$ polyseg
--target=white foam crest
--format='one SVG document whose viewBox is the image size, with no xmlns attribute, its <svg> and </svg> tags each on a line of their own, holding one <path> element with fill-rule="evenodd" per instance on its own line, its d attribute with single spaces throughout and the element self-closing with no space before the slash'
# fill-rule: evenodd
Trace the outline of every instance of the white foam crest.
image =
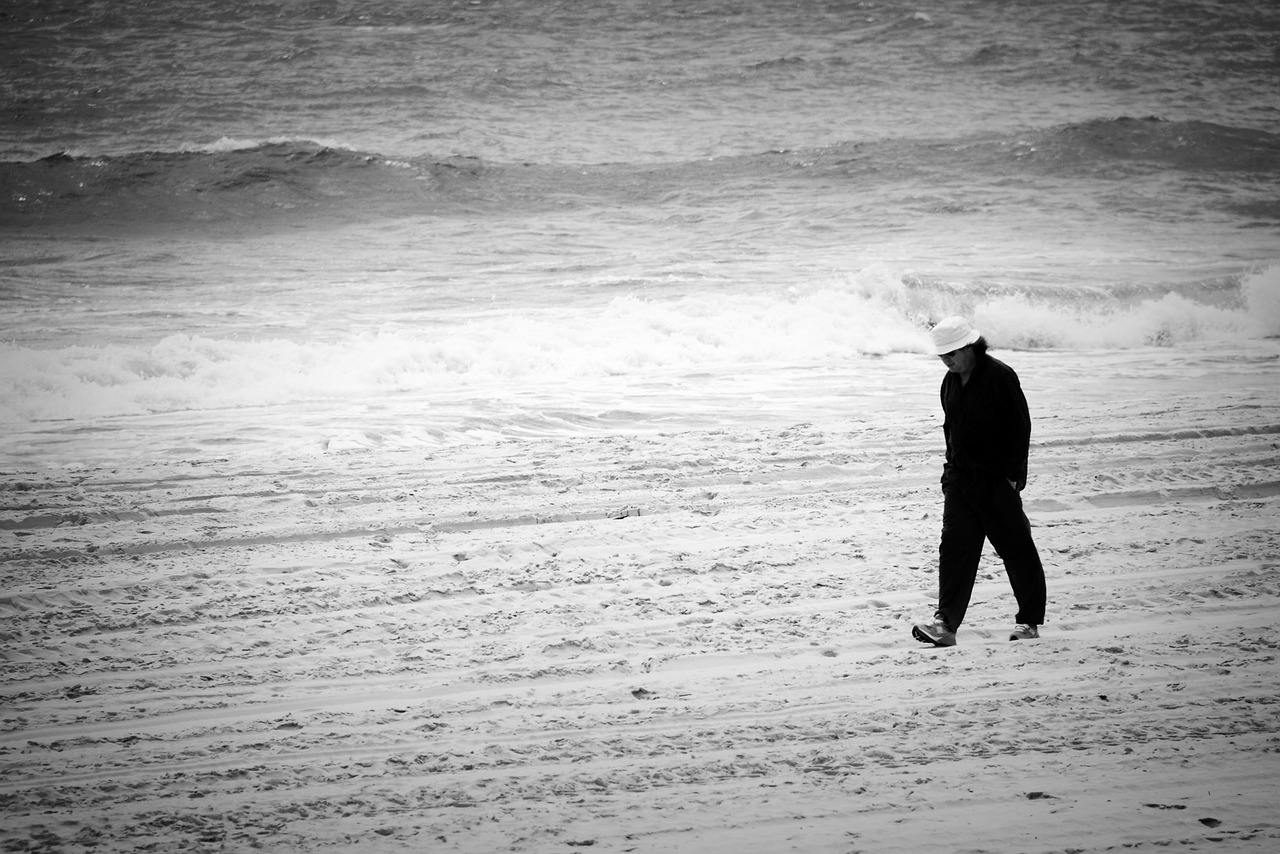
<svg viewBox="0 0 1280 854">
<path fill-rule="evenodd" d="M 332 149 L 353 150 L 348 144 L 334 140 L 309 137 L 279 136 L 251 139 L 239 139 L 224 136 L 215 141 L 203 143 L 187 142 L 178 146 L 177 153 L 191 153 L 214 154 L 251 150 L 269 145 L 294 144 L 310 144 Z"/>
<path fill-rule="evenodd" d="M 1265 337 L 1280 337 L 1280 266 L 1274 266 L 1246 276 L 1242 281 L 1242 290 L 1249 312 L 1250 318 L 1255 325 L 1256 334 Z"/>
<path fill-rule="evenodd" d="M 1038 300 L 1034 296 L 1023 294 L 993 296 L 976 305 L 973 312 L 975 324 L 994 346 L 1078 349 L 1167 346 L 1198 341 L 1234 340 L 1280 335 L 1280 284 L 1274 269 L 1247 276 L 1240 287 L 1244 305 L 1233 307 L 1212 305 L 1172 293 L 1134 303 L 1096 302 L 1077 304 Z"/>
<path fill-rule="evenodd" d="M 0 344 L 0 421 L 30 421 L 237 407 L 310 400 L 353 400 L 400 392 L 414 393 L 428 402 L 438 396 L 496 397 L 514 384 L 554 400 L 558 388 L 590 387 L 602 378 L 764 372 L 778 366 L 832 365 L 886 353 L 929 353 L 927 323 L 950 309 L 954 294 L 907 286 L 889 270 L 874 266 L 847 279 L 752 294 L 703 293 L 670 300 L 623 296 L 595 308 L 559 307 L 459 319 L 428 328 L 397 326 L 336 341 L 240 340 L 174 334 L 151 345 L 74 346 L 47 350 Z M 1074 305 L 1011 294 L 970 296 L 974 321 L 994 346 L 1021 348 L 1132 348 L 1194 341 L 1265 337 L 1280 332 L 1280 282 L 1275 271 L 1261 271 L 1242 283 L 1247 308 L 1216 307 L 1174 294 L 1134 304 L 1093 300 Z"/>
<path fill-rule="evenodd" d="M 432 393 L 468 390 L 482 397 L 486 385 L 503 386 L 513 381 L 542 386 L 614 376 L 751 369 L 753 365 L 819 363 L 865 353 L 924 352 L 924 334 L 896 308 L 874 282 L 862 288 L 839 285 L 810 291 L 739 295 L 700 295 L 662 302 L 622 296 L 596 311 L 547 310 L 469 319 L 428 332 L 399 327 L 336 342 L 246 341 L 175 334 L 149 346 L 69 347 L 46 351 L 9 344 L 1 348 L 0 419 L 25 421 L 257 405 L 287 401 L 354 397 L 397 391 Z"/>
<path fill-rule="evenodd" d="M 904 318 L 890 302 L 843 286 L 811 290 L 749 295 L 701 295 L 663 301 L 622 295 L 596 313 L 551 313 L 511 315 L 468 323 L 433 338 L 417 338 L 394 332 L 380 337 L 389 346 L 379 362 L 380 383 L 401 388 L 428 386 L 439 381 L 441 373 L 472 378 L 527 378 L 535 382 L 636 374 L 648 371 L 695 371 L 729 369 L 757 364 L 805 364 L 869 353 L 923 352 L 923 331 Z"/>
<path fill-rule="evenodd" d="M 100 347 L 76 346 L 53 350 L 34 349 L 8 345 L 0 352 L 5 378 L 0 385 L 0 418 L 11 420 L 71 419 L 150 412 L 260 404 L 324 393 L 324 350 L 281 341 L 247 343 L 177 335 L 165 338 L 151 347 L 110 346 Z"/>
</svg>

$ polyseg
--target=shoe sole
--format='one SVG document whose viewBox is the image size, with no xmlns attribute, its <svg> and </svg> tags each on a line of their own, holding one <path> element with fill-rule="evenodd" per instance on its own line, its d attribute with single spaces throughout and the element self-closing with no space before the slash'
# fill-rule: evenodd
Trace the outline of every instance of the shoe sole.
<svg viewBox="0 0 1280 854">
<path fill-rule="evenodd" d="M 955 645 L 955 640 L 951 639 L 950 641 L 935 639 L 923 632 L 917 627 L 913 626 L 912 631 L 913 637 L 920 642 L 932 645 L 936 647 L 950 647 Z"/>
</svg>

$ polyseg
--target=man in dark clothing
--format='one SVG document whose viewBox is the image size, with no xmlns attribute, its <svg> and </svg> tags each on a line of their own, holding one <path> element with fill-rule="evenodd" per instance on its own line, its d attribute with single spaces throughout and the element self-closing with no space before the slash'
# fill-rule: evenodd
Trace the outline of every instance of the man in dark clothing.
<svg viewBox="0 0 1280 854">
<path fill-rule="evenodd" d="M 1027 465 L 1031 427 L 1027 403 L 1015 371 L 988 354 L 986 341 L 961 317 L 951 317 L 937 324 L 932 333 L 936 351 L 948 369 L 941 386 L 946 456 L 942 479 L 944 506 L 939 561 L 939 602 L 933 623 L 913 626 L 915 639 L 937 646 L 953 646 L 971 597 L 985 540 L 989 540 L 1002 560 L 1019 608 L 1010 640 L 1036 639 L 1045 615 L 1046 591 L 1044 572 L 1019 495 L 1027 481 Z"/>
</svg>

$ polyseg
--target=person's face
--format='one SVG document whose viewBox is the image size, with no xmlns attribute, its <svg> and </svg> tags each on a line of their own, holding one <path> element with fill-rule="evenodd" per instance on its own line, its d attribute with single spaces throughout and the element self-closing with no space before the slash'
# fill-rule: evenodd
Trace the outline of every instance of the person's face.
<svg viewBox="0 0 1280 854">
<path fill-rule="evenodd" d="M 962 374 L 968 374 L 972 371 L 976 363 L 976 356 L 971 345 L 969 345 L 939 356 L 950 372 Z"/>
</svg>

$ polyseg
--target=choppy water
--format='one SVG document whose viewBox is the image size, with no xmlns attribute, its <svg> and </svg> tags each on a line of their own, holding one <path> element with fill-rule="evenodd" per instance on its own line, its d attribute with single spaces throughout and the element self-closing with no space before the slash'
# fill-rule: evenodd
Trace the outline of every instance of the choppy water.
<svg viewBox="0 0 1280 854">
<path fill-rule="evenodd" d="M 996 347 L 1081 354 L 1120 348 L 1159 364 L 1171 350 L 1240 348 L 1242 366 L 1273 355 L 1280 316 L 1280 10 L 1270 3 L 1164 2 L 614 2 L 194 2 L 181 5 L 120 0 L 95 4 L 23 3 L 0 16 L 0 410 L 13 453 L 74 453 L 74 437 L 102 431 L 104 449 L 164 415 L 222 433 L 303 441 L 289 429 L 305 412 L 311 438 L 339 418 L 368 444 L 396 435 L 424 442 L 547 431 L 710 423 L 730 417 L 796 417 L 831 405 L 832 390 L 851 382 L 872 399 L 937 373 L 925 358 L 927 324 L 952 311 L 970 312 Z"/>
</svg>

